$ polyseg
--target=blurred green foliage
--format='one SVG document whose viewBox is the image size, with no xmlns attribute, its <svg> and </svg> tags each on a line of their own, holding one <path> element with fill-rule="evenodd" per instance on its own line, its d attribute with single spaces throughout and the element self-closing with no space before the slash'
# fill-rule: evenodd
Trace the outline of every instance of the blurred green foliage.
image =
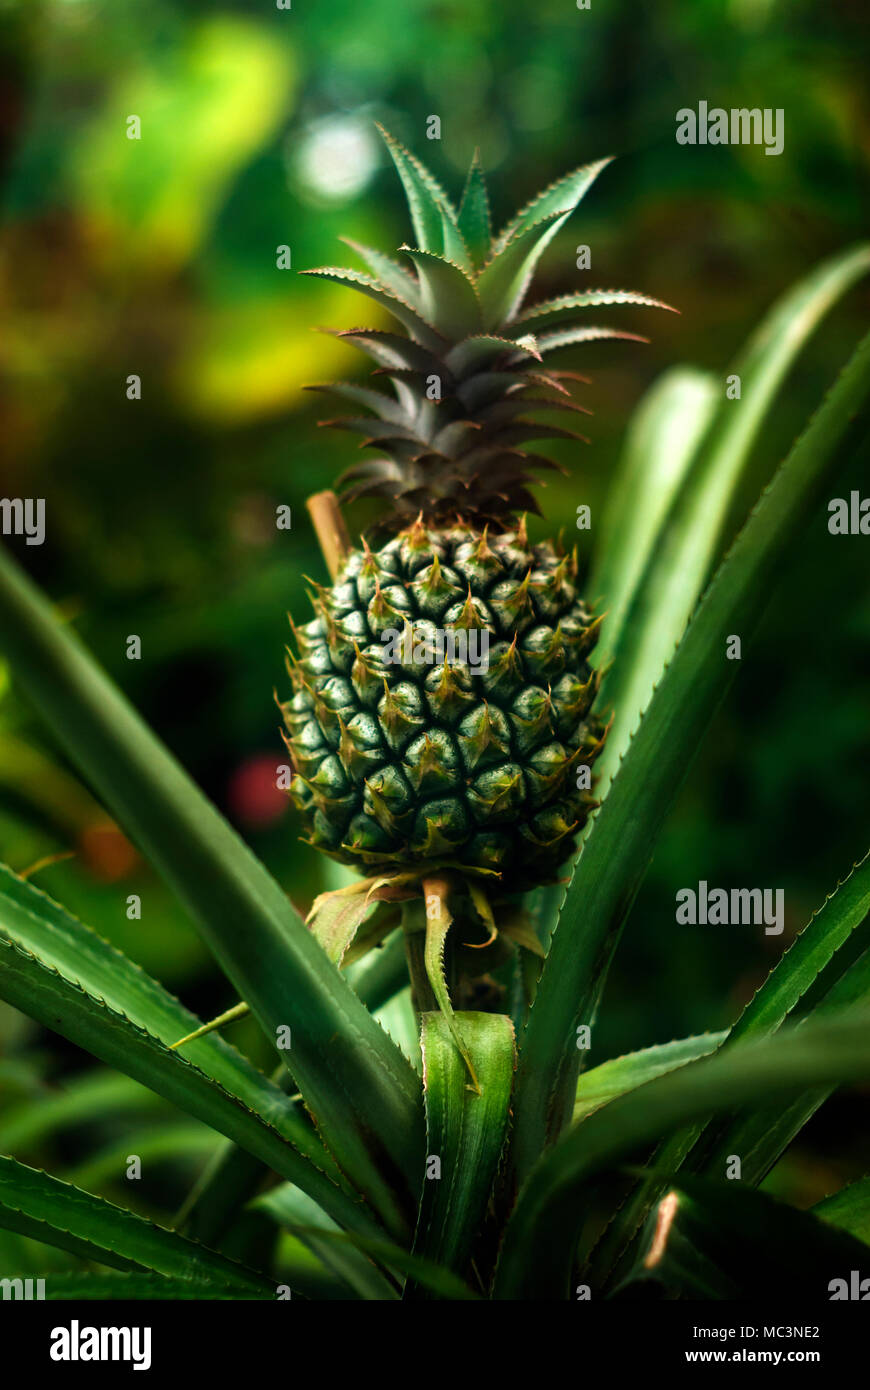
<svg viewBox="0 0 870 1390">
<path fill-rule="evenodd" d="M 350 461 L 348 435 L 317 431 L 318 410 L 304 383 L 360 372 L 355 353 L 314 326 L 352 327 L 360 310 L 351 295 L 292 272 L 345 259 L 339 234 L 391 249 L 407 238 L 400 191 L 373 129 L 380 119 L 457 189 L 475 145 L 481 148 L 501 222 L 547 179 L 608 152 L 620 156 L 544 261 L 541 297 L 575 284 L 627 284 L 680 306 L 683 315 L 620 320 L 655 339 L 649 346 L 603 343 L 576 349 L 566 363 L 591 376 L 592 448 L 559 451 L 572 472 L 543 495 L 548 527 L 571 526 L 580 501 L 599 517 L 630 412 L 646 387 L 666 366 L 688 361 L 720 374 L 775 296 L 825 256 L 866 234 L 870 114 L 865 66 L 870 26 L 862 0 L 595 0 L 586 12 L 567 0 L 404 0 L 277 6 L 213 0 L 0 0 L 0 133 L 4 169 L 0 210 L 0 393 L 6 446 L 0 494 L 47 498 L 47 543 L 18 551 L 165 740 L 304 906 L 325 884 L 329 868 L 298 844 L 299 827 L 270 784 L 281 750 L 271 690 L 282 689 L 286 609 L 305 614 L 304 576 L 324 577 L 303 502 Z M 597 1042 L 605 1054 L 725 1024 L 762 978 L 783 943 L 734 928 L 725 933 L 674 927 L 674 890 L 693 883 L 784 886 L 792 932 L 866 843 L 870 605 L 862 539 L 831 538 L 819 523 L 797 571 L 783 577 L 760 639 L 690 778 L 635 909 Z M 17 869 L 70 849 L 75 856 L 41 870 L 37 881 L 209 1016 L 232 1003 L 180 910 L 69 770 L 13 691 L 0 687 L 0 856 Z M 793 372 L 745 485 L 747 506 L 861 331 L 869 303 L 865 287 L 830 317 Z M 759 147 L 679 147 L 674 140 L 676 110 L 704 99 L 715 105 L 784 108 L 785 150 L 772 159 Z M 9 1013 L 0 1014 L 0 1105 L 8 1123 L 25 1092 L 54 1087 L 81 1059 Z M 838 1183 L 861 1158 L 844 1101 L 810 1159 L 798 1152 L 782 1181 L 807 1202 Z M 97 1191 L 111 1168 L 61 1133 L 26 1154 L 68 1172 L 86 1160 Z M 111 1107 L 101 1139 L 112 1153 L 138 1113 L 131 1099 Z M 203 1138 L 163 1107 L 161 1125 L 176 1126 L 184 1165 L 202 1161 Z M 147 1191 L 154 1210 L 169 1211 L 183 1189 L 185 1167 Z M 232 1034 L 266 1061 L 255 1026 L 243 1023 Z M 574 270 L 576 241 L 592 247 L 592 272 Z M 292 506 L 293 531 L 275 530 L 275 507 Z M 441 116 L 442 141 L 426 143 L 426 117 Z M 142 637 L 142 661 L 126 661 L 126 637 Z M 142 896 L 142 921 L 126 919 L 126 897 Z M 278 246 L 291 247 L 293 271 L 276 268 Z M 128 375 L 141 377 L 142 400 L 126 399 Z M 126 138 L 134 114 L 142 139 Z"/>
</svg>

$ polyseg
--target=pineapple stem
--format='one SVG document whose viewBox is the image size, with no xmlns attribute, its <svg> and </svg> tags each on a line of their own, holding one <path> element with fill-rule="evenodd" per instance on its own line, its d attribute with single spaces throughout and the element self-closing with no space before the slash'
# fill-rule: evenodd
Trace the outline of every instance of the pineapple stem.
<svg viewBox="0 0 870 1390">
<path fill-rule="evenodd" d="M 344 561 L 351 549 L 350 538 L 335 493 L 329 489 L 312 495 L 306 504 L 331 580 L 335 580 Z"/>
<path fill-rule="evenodd" d="M 426 920 L 424 902 L 421 897 L 404 902 L 401 906 L 401 914 L 406 956 L 411 987 L 412 1001 L 416 1015 L 437 1010 L 437 1005 L 428 976 L 425 961 Z"/>
</svg>

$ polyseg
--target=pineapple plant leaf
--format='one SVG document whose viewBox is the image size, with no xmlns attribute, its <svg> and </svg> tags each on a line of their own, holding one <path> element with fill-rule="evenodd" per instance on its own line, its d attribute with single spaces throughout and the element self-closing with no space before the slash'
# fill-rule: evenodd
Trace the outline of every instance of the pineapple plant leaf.
<svg viewBox="0 0 870 1390">
<path fill-rule="evenodd" d="M 39 692 L 38 701 L 55 728 L 65 727 L 93 786 L 190 907 L 193 916 L 240 997 L 250 1005 L 287 1066 L 291 1052 L 279 1048 L 284 1029 L 291 1028 L 293 1077 L 317 1116 L 324 1138 L 334 1122 L 337 1131 L 330 1149 L 345 1172 L 368 1173 L 367 1190 L 378 1191 L 395 1229 L 406 1230 L 412 1219 L 416 1174 L 423 1141 L 423 1104 L 412 1068 L 327 958 L 277 884 L 70 634 L 58 626 L 50 607 L 2 553 L 0 563 L 4 578 L 3 648 L 15 663 L 27 651 Z M 385 1151 L 396 1168 L 391 1184 L 378 1177 Z M 405 1171 L 406 1190 L 397 1178 Z"/>
<path fill-rule="evenodd" d="M 393 1273 L 381 1269 L 357 1246 L 343 1237 L 342 1229 L 315 1201 L 299 1188 L 289 1183 L 284 1183 L 252 1201 L 252 1211 L 261 1212 L 277 1225 L 282 1226 L 305 1245 L 316 1259 L 332 1272 L 346 1290 L 353 1290 L 359 1298 L 380 1301 L 395 1301 L 401 1297 L 401 1285 Z"/>
<path fill-rule="evenodd" d="M 593 1023 L 607 968 L 669 806 L 683 782 L 691 758 L 734 673 L 735 664 L 723 660 L 727 634 L 738 632 L 747 642 L 758 622 L 775 576 L 822 499 L 829 468 L 841 449 L 859 446 L 865 429 L 862 413 L 870 400 L 870 339 L 866 337 L 778 471 L 713 580 L 654 693 L 585 842 L 563 904 L 526 1029 L 517 1075 L 518 1115 L 513 1149 L 519 1175 L 524 1179 L 542 1149 L 565 1124 L 573 1105 L 580 1054 L 575 1044 L 577 1027 Z M 555 1053 L 560 1058 L 555 1069 L 547 1064 Z M 540 1084 L 543 1068 L 549 1081 Z"/>
<path fill-rule="evenodd" d="M 864 950 L 868 943 L 868 914 L 870 910 L 870 852 L 824 902 L 774 968 L 727 1035 L 729 1044 L 771 1036 L 806 1005 L 814 990 L 834 972 L 835 982 L 850 975 L 851 943 L 856 939 Z M 641 1182 L 610 1225 L 593 1256 L 595 1279 L 603 1285 L 611 1276 L 615 1264 L 634 1241 L 660 1187 L 653 1180 Z M 755 1142 L 769 1148 L 768 1168 L 822 1099 L 817 1093 L 808 1093 L 793 1104 L 803 1108 L 803 1118 L 796 1126 L 789 1107 L 781 1107 L 776 1118 L 764 1114 L 764 1135 Z M 694 1146 L 706 1128 L 701 1125 L 670 1136 L 657 1154 L 655 1166 L 675 1171 L 698 1152 Z M 731 1128 L 731 1144 L 741 1142 Z M 789 1131 L 787 1139 L 782 1140 L 782 1127 Z"/>
<path fill-rule="evenodd" d="M 599 660 L 613 659 L 602 691 L 618 711 L 610 745 L 602 764 L 602 778 L 608 778 L 616 767 L 648 696 L 676 645 L 709 576 L 734 494 L 768 409 L 786 373 L 818 323 L 847 290 L 870 271 L 870 246 L 864 243 L 827 259 L 775 303 L 728 370 L 729 378 L 737 375 L 741 384 L 740 410 L 732 409 L 737 402 L 722 397 L 694 451 L 684 485 L 677 491 L 634 589 L 635 601 L 624 610 L 624 627 L 615 622 Z M 594 592 L 609 593 L 607 574 L 599 572 L 593 579 Z"/>
<path fill-rule="evenodd" d="M 476 150 L 470 167 L 457 218 L 458 227 L 474 264 L 482 265 L 490 251 L 492 236 L 489 197 L 479 151 Z"/>
<path fill-rule="evenodd" d="M 0 1226 L 122 1270 L 148 1270 L 204 1286 L 203 1296 L 214 1283 L 233 1289 L 235 1297 L 267 1297 L 274 1291 L 261 1275 L 180 1235 L 8 1157 L 0 1156 Z"/>
<path fill-rule="evenodd" d="M 191 1031 L 195 1018 L 133 963 L 31 885 L 0 868 L 0 998 L 50 1026 L 61 1027 L 65 1036 L 235 1141 L 312 1194 L 329 1210 L 341 1211 L 345 1220 L 360 1217 L 334 1161 L 295 1108 L 287 1105 L 285 1096 L 241 1055 L 213 1033 L 188 1048 L 184 1056 L 170 1049 L 169 1040 Z"/>
<path fill-rule="evenodd" d="M 826 1221 L 854 1235 L 867 1244 L 870 1244 L 870 1176 L 865 1176 L 815 1204 L 812 1211 Z"/>
<path fill-rule="evenodd" d="M 622 1294 L 633 1285 L 657 1282 L 687 1298 L 711 1297 L 719 1300 L 746 1297 L 763 1299 L 774 1285 L 782 1298 L 800 1296 L 818 1269 L 847 1270 L 861 1267 L 867 1256 L 860 1240 L 826 1220 L 820 1211 L 801 1211 L 767 1194 L 737 1183 L 717 1183 L 680 1174 L 656 1208 L 648 1224 L 635 1267 L 618 1288 Z"/>
<path fill-rule="evenodd" d="M 590 582 L 590 592 L 607 596 L 607 622 L 594 656 L 595 665 L 605 668 L 613 662 L 630 604 L 637 594 L 645 569 L 659 542 L 671 507 L 688 474 L 717 406 L 721 385 L 713 374 L 690 368 L 672 368 L 661 375 L 640 402 L 627 431 L 621 460 L 607 499 Z M 610 737 L 611 747 L 625 741 L 619 737 L 626 723 L 622 718 Z M 693 603 L 699 595 L 697 581 L 693 590 Z"/>
<path fill-rule="evenodd" d="M 722 1171 L 722 1155 L 738 1150 L 745 1157 L 744 1170 L 748 1181 L 757 1184 L 761 1182 L 794 1138 L 834 1089 L 830 1087 L 800 1096 L 791 1105 L 773 1112 L 756 1110 L 735 1116 L 725 1126 L 703 1136 L 703 1141 L 689 1157 L 689 1166 L 693 1171 L 717 1173 Z M 843 1011 L 870 1000 L 870 931 L 864 929 L 860 934 L 865 948 L 859 959 L 847 965 L 823 998 L 811 1011 L 813 1018 L 836 1017 Z"/>
<path fill-rule="evenodd" d="M 15 676 L 101 799 L 188 907 L 217 961 L 278 1052 L 281 1068 L 270 1083 L 210 1031 L 172 1050 L 198 1020 L 18 877 L 0 879 L 0 993 L 227 1136 L 178 1219 L 183 1235 L 163 1230 L 8 1159 L 0 1177 L 0 1225 L 124 1271 L 93 1285 L 156 1297 L 211 1288 L 221 1269 L 242 1298 L 274 1291 L 278 1265 L 262 1245 L 246 1269 L 213 1249 L 235 1235 L 245 1212 L 266 1213 L 297 1238 L 290 1264 L 301 1289 L 333 1297 L 564 1298 L 578 1275 L 607 1298 L 644 1255 L 638 1236 L 667 1183 L 713 1182 L 708 1158 L 735 1131 L 753 1145 L 752 1186 L 831 1087 L 869 1077 L 866 960 L 854 956 L 864 901 L 863 866 L 781 963 L 739 1026 L 720 1043 L 689 1039 L 590 1073 L 594 1111 L 584 1107 L 576 1028 L 593 1020 L 620 931 L 676 791 L 726 685 L 722 634 L 750 634 L 781 567 L 858 432 L 870 393 L 870 340 L 864 342 L 755 510 L 682 637 L 610 785 L 587 777 L 606 744 L 596 643 L 606 629 L 579 592 L 580 562 L 552 541 L 531 542 L 522 513 L 535 510 L 535 476 L 553 463 L 524 447 L 537 440 L 575 438 L 574 374 L 543 363 L 556 348 L 637 334 L 583 322 L 590 306 L 668 307 L 635 292 L 583 291 L 524 307 L 537 261 L 604 165 L 589 165 L 554 184 L 492 237 L 483 171 L 473 163 L 459 211 L 420 162 L 387 135 L 415 229 L 408 265 L 358 244 L 367 271 L 314 271 L 365 293 L 399 324 L 343 334 L 376 364 L 376 383 L 339 383 L 357 413 L 340 422 L 379 452 L 347 471 L 345 498 L 375 498 L 383 528 L 348 551 L 334 526 L 332 586 L 313 585 L 314 618 L 298 628 L 289 668 L 294 693 L 282 709 L 310 842 L 362 875 L 351 891 L 321 900 L 309 925 L 7 556 L 0 553 L 0 639 Z M 743 451 L 801 332 L 858 274 L 858 257 L 791 303 L 769 349 L 758 343 L 757 396 L 731 442 L 703 386 L 691 396 L 688 421 L 673 422 L 681 391 L 668 389 L 644 426 L 656 442 L 651 465 L 667 495 L 613 564 L 624 619 L 656 559 L 661 529 L 699 490 L 696 445 L 727 438 L 715 498 L 731 501 Z M 593 1250 L 578 1246 L 578 1230 L 599 1182 L 657 1144 L 652 1165 Z M 486 667 L 437 649 L 444 633 L 488 636 Z M 427 1188 L 424 1153 L 436 1143 L 448 1161 L 447 1183 Z M 681 443 L 673 475 L 665 471 L 662 421 Z M 558 880 L 583 831 L 586 837 L 567 894 Z M 374 1012 L 400 1035 L 412 1021 L 406 1057 Z M 269 1171 L 288 1181 L 264 1195 L 258 1188 Z M 782 1032 L 798 1003 L 813 1016 Z M 704 535 L 710 564 L 721 528 Z M 423 1038 L 422 1077 L 411 1059 Z M 536 422 L 554 412 L 566 426 Z"/>
<path fill-rule="evenodd" d="M 514 1029 L 508 1017 L 472 1011 L 455 1015 L 455 1026 L 462 1030 L 463 1044 L 472 1057 L 477 1089 L 470 1087 L 466 1070 L 455 1044 L 449 1019 L 444 1013 L 428 1012 L 421 1016 L 421 1036 L 428 1154 L 438 1156 L 442 1173 L 453 1174 L 449 1182 L 427 1179 L 423 1184 L 414 1248 L 417 1254 L 462 1276 L 468 1266 L 479 1230 L 485 1221 L 507 1134 L 515 1059 Z M 423 1292 L 417 1284 L 407 1291 L 410 1298 Z"/>
<path fill-rule="evenodd" d="M 468 258 L 458 228 L 456 212 L 445 191 L 425 166 L 383 127 L 378 126 L 395 165 L 404 189 L 412 222 L 418 243 L 423 250 L 456 259 Z M 458 258 L 454 254 L 458 248 L 461 254 Z"/>
<path fill-rule="evenodd" d="M 287 1230 L 306 1243 L 327 1243 L 342 1251 L 358 1251 L 378 1260 L 384 1270 L 401 1276 L 407 1281 L 412 1279 L 417 1287 L 424 1288 L 437 1297 L 463 1301 L 473 1301 L 478 1297 L 471 1288 L 448 1269 L 394 1243 L 383 1239 L 372 1239 L 332 1228 L 318 1218 L 316 1225 L 309 1224 L 312 1218 L 306 1205 L 298 1202 L 296 1193 L 285 1183 L 252 1203 L 254 1210 L 262 1210 Z M 335 1267 L 335 1257 L 328 1262 Z"/>
<path fill-rule="evenodd" d="M 564 1299 L 586 1198 L 594 1177 L 627 1161 L 632 1152 L 651 1143 L 664 1132 L 747 1103 L 786 1099 L 808 1089 L 865 1078 L 870 1067 L 870 1014 L 866 1006 L 829 1022 L 816 1021 L 759 1042 L 746 1042 L 697 1061 L 651 1081 L 611 1102 L 563 1135 L 536 1165 L 507 1224 L 494 1285 L 495 1299 Z"/>
<path fill-rule="evenodd" d="M 698 1035 L 643 1049 L 609 1060 L 581 1074 L 578 1081 L 571 1121 L 576 1123 L 608 1102 L 646 1082 L 717 1050 L 728 1034 L 726 1030 Z"/>
</svg>

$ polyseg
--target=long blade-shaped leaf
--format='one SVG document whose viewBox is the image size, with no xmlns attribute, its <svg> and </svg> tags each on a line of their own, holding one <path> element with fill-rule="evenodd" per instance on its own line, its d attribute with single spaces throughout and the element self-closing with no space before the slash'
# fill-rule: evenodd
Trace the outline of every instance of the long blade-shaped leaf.
<svg viewBox="0 0 870 1390">
<path fill-rule="evenodd" d="M 364 273 L 341 267 L 317 267 L 300 273 L 344 284 L 356 289 L 385 308 L 406 327 L 412 338 L 423 347 L 437 351 L 443 341 L 433 328 L 414 307 L 387 290 L 377 279 Z"/>
<path fill-rule="evenodd" d="M 572 1119 L 575 1123 L 592 1113 L 606 1103 L 646 1082 L 715 1051 L 728 1036 L 727 1030 L 694 1036 L 647 1048 L 612 1059 L 591 1069 L 579 1078 Z"/>
<path fill-rule="evenodd" d="M 367 1254 L 383 1268 L 393 1273 L 410 1277 L 440 1298 L 455 1300 L 473 1300 L 477 1297 L 465 1283 L 450 1271 L 383 1238 L 370 1238 L 351 1233 L 334 1231 L 318 1219 L 316 1226 L 302 1225 L 294 1212 L 295 1202 L 285 1200 L 286 1189 L 282 1186 L 255 1203 L 256 1207 L 265 1211 L 298 1238 L 305 1241 L 314 1240 L 319 1244 L 329 1242 Z"/>
<path fill-rule="evenodd" d="M 176 1224 L 195 1238 L 209 1245 L 217 1244 L 232 1221 L 256 1193 L 267 1170 L 257 1158 L 231 1142 L 222 1145 L 189 1195 Z M 382 947 L 374 951 L 369 959 L 352 970 L 354 990 L 369 1010 L 374 1013 L 407 985 L 407 968 L 402 932 L 397 930 Z M 322 1202 L 323 1209 L 352 1229 L 360 1231 L 365 1215 L 360 1210 L 352 1223 L 333 1204 Z M 286 1091 L 295 1084 L 284 1066 L 278 1069 L 274 1078 L 276 1084 Z"/>
<path fill-rule="evenodd" d="M 723 1050 L 652 1081 L 603 1107 L 571 1130 L 538 1163 L 525 1186 L 506 1229 L 496 1280 L 496 1298 L 562 1299 L 567 1297 L 569 1272 L 576 1248 L 577 1222 L 584 1208 L 591 1179 L 680 1125 L 751 1102 L 795 1095 L 806 1088 L 866 1079 L 870 1074 L 870 1017 L 865 1010 L 837 1021 L 813 1022 L 770 1038 Z"/>
<path fill-rule="evenodd" d="M 870 1246 L 870 1176 L 867 1176 L 816 1203 L 812 1209 L 814 1213 L 826 1221 L 850 1233 Z"/>
<path fill-rule="evenodd" d="M 261 1296 L 275 1291 L 268 1281 L 245 1267 L 178 1234 L 7 1157 L 0 1157 L 0 1226 L 116 1268 L 149 1270 L 173 1277 L 219 1285 L 234 1291 L 234 1297 Z"/>
<path fill-rule="evenodd" d="M 438 255 L 444 255 L 467 271 L 472 271 L 468 250 L 458 226 L 456 212 L 444 189 L 426 167 L 380 125 L 380 132 L 387 146 L 403 185 L 418 244 L 423 249 Z"/>
<path fill-rule="evenodd" d="M 794 1138 L 828 1096 L 829 1090 L 809 1091 L 785 1108 L 779 1107 L 774 1111 L 754 1107 L 719 1126 L 711 1126 L 698 1147 L 698 1155 L 691 1153 L 687 1167 L 719 1177 L 732 1153 L 741 1157 L 743 1180 L 753 1186 L 761 1182 Z M 844 1007 L 870 1002 L 870 948 L 858 960 L 852 963 L 812 1012 L 811 1017 L 815 1019 L 838 1015 Z M 870 932 L 863 932 L 866 941 Z"/>
<path fill-rule="evenodd" d="M 425 1177 L 414 1252 L 463 1276 L 470 1253 L 489 1201 L 507 1129 L 515 1060 L 514 1033 L 510 1019 L 502 1015 L 466 1012 L 457 1015 L 480 1085 L 479 1095 L 469 1086 L 467 1071 L 443 1014 L 427 1013 L 420 1018 L 426 1106 L 428 1155 L 439 1158 L 440 1170 Z M 423 1291 L 416 1286 L 407 1292 L 418 1296 Z"/>
<path fill-rule="evenodd" d="M 458 226 L 475 264 L 482 265 L 490 254 L 492 237 L 488 196 L 485 179 L 481 164 L 479 151 L 476 150 L 471 164 L 458 215 Z"/>
<path fill-rule="evenodd" d="M 279 1109 L 271 1093 L 280 1094 L 261 1077 L 262 1086 L 245 1075 L 245 1068 L 240 1065 L 240 1084 L 233 1093 L 178 1053 L 115 1010 L 0 934 L 0 998 L 117 1068 L 237 1143 L 269 1168 L 304 1187 L 346 1226 L 371 1232 L 372 1224 L 361 1205 L 339 1186 L 340 1176 L 288 1101 Z M 248 1108 L 254 1099 L 264 1103 L 276 1123 Z M 299 1148 L 283 1136 L 288 1132 L 299 1139 Z M 331 1178 L 324 1169 L 334 1170 Z"/>
<path fill-rule="evenodd" d="M 553 214 L 567 210 L 573 211 L 598 176 L 612 161 L 611 156 L 573 170 L 550 185 L 528 203 L 507 225 L 499 235 L 496 242 L 496 251 L 502 250 L 515 236 Z"/>
<path fill-rule="evenodd" d="M 376 249 L 346 237 L 340 238 L 363 259 L 376 279 L 389 292 L 412 307 L 415 311 L 420 312 L 419 285 L 412 274 L 404 267 L 390 257 Z"/>
<path fill-rule="evenodd" d="M 341 1174 L 298 1109 L 286 1097 L 278 1087 L 214 1032 L 176 1052 L 170 1045 L 196 1028 L 199 1020 L 144 971 L 29 882 L 0 865 L 0 997 L 238 1142 L 289 1180 L 296 1182 L 334 1213 L 352 1221 L 362 1210 L 340 1189 Z"/>
<path fill-rule="evenodd" d="M 398 1289 L 365 1254 L 351 1243 L 334 1239 L 340 1228 L 308 1197 L 290 1184 L 282 1184 L 251 1204 L 254 1209 L 264 1211 L 276 1221 L 295 1233 L 326 1267 L 361 1297 L 370 1300 L 396 1300 L 399 1296 Z"/>
<path fill-rule="evenodd" d="M 586 840 L 564 903 L 521 1044 L 517 1086 L 517 1122 L 514 1151 L 520 1176 L 527 1173 L 542 1149 L 566 1123 L 573 1104 L 579 1058 L 577 1027 L 592 1023 L 609 961 L 651 856 L 662 825 L 710 719 L 722 699 L 737 663 L 724 660 L 728 634 L 739 633 L 747 643 L 759 620 L 781 566 L 812 520 L 835 462 L 847 446 L 862 436 L 866 425 L 857 418 L 870 399 L 870 335 L 863 342 L 779 470 L 717 574 L 659 685 Z"/>
<path fill-rule="evenodd" d="M 570 293 L 526 307 L 517 314 L 515 323 L 528 326 L 529 331 L 536 333 L 573 316 L 578 309 L 603 306 L 622 305 L 660 308 L 675 312 L 672 306 L 643 293 L 616 289 L 599 289 Z"/>
<path fill-rule="evenodd" d="M 453 341 L 459 341 L 480 331 L 482 327 L 481 308 L 473 282 L 459 266 L 446 259 L 418 249 L 406 249 L 417 269 L 420 285 L 420 301 L 422 314 L 444 337 Z"/>
<path fill-rule="evenodd" d="M 217 960 L 276 1046 L 290 1028 L 291 1050 L 283 1053 L 334 1157 L 397 1233 L 405 1234 L 420 1170 L 423 1130 L 422 1101 L 414 1072 L 309 933 L 278 884 L 192 782 L 83 648 L 56 621 L 47 603 L 6 554 L 0 552 L 0 640 L 16 674 L 63 745 L 131 835 L 185 902 Z"/>
<path fill-rule="evenodd" d="M 771 1035 L 792 1015 L 823 978 L 836 969 L 840 952 L 850 947 L 852 938 L 870 910 L 870 857 L 869 853 L 827 899 L 781 958 L 728 1034 L 728 1047 L 743 1039 L 759 1039 Z M 635 1238 L 651 1206 L 662 1189 L 656 1177 L 643 1180 L 618 1213 L 592 1255 L 592 1268 L 597 1283 L 602 1284 L 620 1257 Z M 655 1157 L 653 1167 L 674 1173 L 683 1164 L 705 1126 L 700 1125 L 670 1138 Z M 796 1109 L 805 1115 L 808 1102 L 804 1096 L 781 1113 L 779 1124 L 768 1121 L 768 1127 L 778 1135 Z M 824 1093 L 810 1102 L 809 1114 L 824 1097 Z M 845 998 L 856 998 L 851 992 Z"/>
<path fill-rule="evenodd" d="M 482 309 L 484 329 L 493 328 L 509 321 L 521 301 L 536 265 L 545 248 L 571 213 L 570 205 L 550 213 L 539 221 L 517 229 L 481 271 L 477 283 Z"/>
<path fill-rule="evenodd" d="M 700 440 L 712 416 L 717 396 L 717 384 L 710 374 L 679 367 L 661 376 L 643 399 L 631 421 L 617 477 L 609 495 L 589 591 L 607 615 L 594 658 L 595 666 L 606 666 L 616 650 L 627 609 L 671 505 L 686 476 Z"/>
<path fill-rule="evenodd" d="M 112 1300 L 127 1301 L 180 1300 L 237 1300 L 238 1292 L 224 1285 L 197 1282 L 189 1278 L 171 1277 L 154 1273 L 125 1273 L 90 1270 L 83 1272 L 51 1271 L 44 1276 L 46 1301 Z M 275 1299 L 274 1288 L 259 1295 L 249 1293 L 248 1298 Z"/>
<path fill-rule="evenodd" d="M 726 399 L 724 390 L 684 487 L 679 491 L 666 525 L 661 528 L 636 591 L 636 602 L 627 610 L 614 663 L 602 689 L 603 697 L 614 705 L 615 719 L 598 771 L 607 780 L 617 766 L 654 685 L 681 636 L 710 571 L 741 473 L 775 394 L 791 364 L 827 310 L 870 269 L 870 246 L 860 246 L 827 260 L 776 303 L 728 373 L 741 379 L 740 399 Z"/>
</svg>

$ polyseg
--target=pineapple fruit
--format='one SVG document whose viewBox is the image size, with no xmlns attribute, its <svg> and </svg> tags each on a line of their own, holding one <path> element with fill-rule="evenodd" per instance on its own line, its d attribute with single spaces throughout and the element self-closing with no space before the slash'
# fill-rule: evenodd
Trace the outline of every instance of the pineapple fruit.
<svg viewBox="0 0 870 1390">
<path fill-rule="evenodd" d="M 587 165 L 553 184 L 493 237 L 483 173 L 475 155 L 458 210 L 426 168 L 383 131 L 407 197 L 417 246 L 402 248 L 410 267 L 366 246 L 349 242 L 372 273 L 329 268 L 306 272 L 355 287 L 390 311 L 397 330 L 355 328 L 341 335 L 376 362 L 376 386 L 340 382 L 325 387 L 370 412 L 327 422 L 360 434 L 379 454 L 345 473 L 346 499 L 372 495 L 389 500 L 377 547 L 351 550 L 331 590 L 317 588 L 314 619 L 297 630 L 298 654 L 288 662 L 295 694 L 282 706 L 294 775 L 290 791 L 309 822 L 311 844 L 374 877 L 426 875 L 443 866 L 496 879 L 501 896 L 551 881 L 569 856 L 592 805 L 591 770 L 606 731 L 592 708 L 599 681 L 588 660 L 600 625 L 578 593 L 576 556 L 552 541 L 531 545 L 522 514 L 539 511 L 529 488 L 537 471 L 557 466 L 525 446 L 543 438 L 583 438 L 564 426 L 537 422 L 538 413 L 579 414 L 564 384 L 577 374 L 544 369 L 544 356 L 564 346 L 607 337 L 637 336 L 582 323 L 583 311 L 593 306 L 628 304 L 668 307 L 647 296 L 623 291 L 579 291 L 527 307 L 529 283 L 540 256 L 608 161 Z M 476 665 L 444 654 L 447 635 L 473 634 L 486 657 Z"/>
</svg>

